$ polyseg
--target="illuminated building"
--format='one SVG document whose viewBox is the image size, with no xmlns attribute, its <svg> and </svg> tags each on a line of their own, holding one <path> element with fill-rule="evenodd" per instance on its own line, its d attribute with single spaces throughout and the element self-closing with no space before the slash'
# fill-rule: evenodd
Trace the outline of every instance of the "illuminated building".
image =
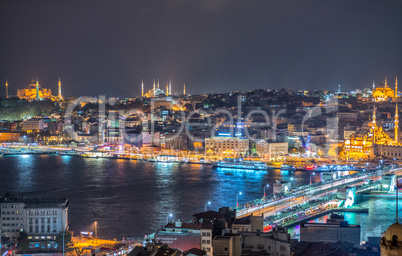
<svg viewBox="0 0 402 256">
<path fill-rule="evenodd" d="M 153 84 L 153 88 L 146 93 L 147 94 L 142 94 L 142 97 L 151 98 L 160 96 L 164 96 L 166 95 L 164 91 L 159 87 L 159 79 L 156 87 L 155 80 L 154 80 Z M 142 93 L 143 91 L 143 82 L 142 84 Z"/>
<path fill-rule="evenodd" d="M 385 83 L 377 86 L 376 88 L 373 83 L 373 98 L 375 102 L 386 101 L 389 99 L 396 97 L 397 97 L 397 80 L 396 78 L 395 87 L 395 91 L 390 88 L 387 84 L 387 78 L 385 78 Z"/>
<path fill-rule="evenodd" d="M 17 97 L 30 101 L 34 100 L 49 99 L 56 101 L 60 99 L 61 99 L 61 82 L 59 79 L 59 95 L 60 96 L 56 97 L 51 94 L 51 89 L 42 88 L 39 83 L 38 79 L 37 78 L 35 82 L 34 78 L 26 88 L 20 89 L 17 90 Z"/>
<path fill-rule="evenodd" d="M 68 207 L 69 201 L 66 199 L 35 199 L 21 198 L 16 196 L 6 195 L 0 198 L 2 221 L 2 227 L 1 232 L 3 236 L 17 238 L 19 233 L 23 231 L 27 232 L 29 246 L 32 248 L 40 248 L 40 245 L 44 245 L 47 249 L 58 248 L 56 241 L 60 233 L 64 230 L 68 230 Z"/>
<path fill-rule="evenodd" d="M 23 221 L 24 203 L 23 198 L 12 196 L 5 196 L 0 199 L 1 211 L 1 227 L 0 232 L 1 230 L 0 236 L 11 238 L 18 238 L 20 232 L 24 230 Z"/>
<path fill-rule="evenodd" d="M 241 155 L 245 155 L 249 150 L 249 140 L 237 137 L 213 137 L 205 139 L 205 149 L 207 154 L 218 155 L 222 155 L 228 157 L 237 157 Z"/>
<path fill-rule="evenodd" d="M 50 249 L 59 247 L 56 241 L 60 233 L 64 230 L 68 230 L 68 209 L 69 201 L 66 199 L 24 199 L 25 206 L 24 209 L 24 226 L 26 233 L 27 231 L 29 245 L 35 248 L 39 248 L 41 244 L 45 244 L 46 248 Z"/>
<path fill-rule="evenodd" d="M 28 119 L 30 120 L 25 120 L 22 122 L 22 126 L 21 130 L 24 132 L 31 133 L 36 132 L 40 132 L 44 130 L 44 120 L 42 119 Z"/>
<path fill-rule="evenodd" d="M 186 87 L 184 82 L 183 93 L 184 97 L 186 94 Z"/>
<path fill-rule="evenodd" d="M 371 122 L 365 122 L 361 128 L 355 133 L 351 135 L 349 139 L 345 140 L 344 145 L 344 151 L 346 158 L 350 158 L 363 159 L 372 156 L 376 155 L 378 156 L 383 154 L 377 150 L 379 149 L 383 149 L 387 147 L 395 147 L 400 146 L 398 135 L 399 131 L 399 126 L 398 105 L 396 102 L 394 136 L 393 140 L 382 128 L 377 125 L 376 114 L 377 109 L 375 105 L 373 109 L 372 120 Z"/>
<path fill-rule="evenodd" d="M 265 158 L 271 158 L 279 156 L 283 156 L 287 154 L 288 154 L 288 144 L 287 142 L 279 143 L 268 143 L 267 141 L 263 140 L 259 140 L 256 144 L 256 152 L 261 155 Z"/>
<path fill-rule="evenodd" d="M 1 132 L 0 135 L 0 142 L 18 142 L 20 137 L 20 133 L 16 132 Z"/>
</svg>

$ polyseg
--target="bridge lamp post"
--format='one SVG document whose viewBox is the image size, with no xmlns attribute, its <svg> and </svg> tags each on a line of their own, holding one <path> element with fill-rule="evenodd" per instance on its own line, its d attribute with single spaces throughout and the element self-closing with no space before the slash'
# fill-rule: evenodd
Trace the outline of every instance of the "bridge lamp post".
<svg viewBox="0 0 402 256">
<path fill-rule="evenodd" d="M 312 177 L 313 175 L 314 177 L 315 173 L 314 171 L 311 175 L 310 173 L 310 184 L 309 189 L 311 194 Z"/>
<path fill-rule="evenodd" d="M 289 209 L 291 205 L 291 194 L 289 194 Z M 293 177 L 289 180 L 293 181 Z M 290 186 L 291 186 L 291 185 L 290 184 Z M 289 190 L 290 192 L 290 189 Z"/>
<path fill-rule="evenodd" d="M 169 223 L 169 217 L 173 217 L 173 214 L 171 212 L 167 217 L 167 223 Z"/>
<path fill-rule="evenodd" d="M 207 205 L 211 205 L 211 202 L 209 200 L 205 205 L 205 213 L 207 210 Z"/>
<path fill-rule="evenodd" d="M 238 196 L 243 194 L 241 193 L 243 192 L 239 192 L 236 196 L 237 207 L 239 207 Z"/>
<path fill-rule="evenodd" d="M 269 187 L 269 185 L 268 183 L 265 187 L 264 185 L 264 200 L 266 197 L 266 187 Z"/>
</svg>

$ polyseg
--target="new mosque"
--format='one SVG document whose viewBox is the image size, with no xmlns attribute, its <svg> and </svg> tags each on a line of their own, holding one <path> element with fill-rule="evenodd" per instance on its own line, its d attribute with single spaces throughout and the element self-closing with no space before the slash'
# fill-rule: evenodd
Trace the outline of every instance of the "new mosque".
<svg viewBox="0 0 402 256">
<path fill-rule="evenodd" d="M 353 134 L 344 143 L 344 153 L 347 158 L 358 159 L 364 159 L 369 157 L 380 156 L 387 158 L 402 158 L 402 145 L 399 140 L 399 108 L 397 90 L 398 92 L 397 82 L 397 78 L 395 84 L 395 90 L 392 90 L 387 84 L 387 79 L 385 79 L 385 83 L 373 89 L 373 97 L 374 103 L 371 121 L 367 121 Z M 390 134 L 384 131 L 382 127 L 377 125 L 377 107 L 375 103 L 393 100 L 395 104 L 394 131 Z M 399 152 L 392 152 L 396 150 Z"/>
</svg>

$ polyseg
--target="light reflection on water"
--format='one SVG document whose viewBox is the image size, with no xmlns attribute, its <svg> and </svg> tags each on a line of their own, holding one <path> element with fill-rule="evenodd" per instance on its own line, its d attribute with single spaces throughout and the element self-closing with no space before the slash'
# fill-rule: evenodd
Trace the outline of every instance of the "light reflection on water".
<svg viewBox="0 0 402 256">
<path fill-rule="evenodd" d="M 266 191 L 268 195 L 272 193 L 272 185 L 277 179 L 289 180 L 293 177 L 292 186 L 301 186 L 309 183 L 311 172 L 292 172 L 282 171 L 278 169 L 266 171 L 240 170 L 221 168 L 214 168 L 205 165 L 191 164 L 166 164 L 151 162 L 142 162 L 130 160 L 96 158 L 82 158 L 71 156 L 59 156 L 55 155 L 37 156 L 32 155 L 28 157 L 14 156 L 0 157 L 0 193 L 12 192 L 22 196 L 39 197 L 64 197 L 70 200 L 69 214 L 70 220 L 70 228 L 77 232 L 93 227 L 94 220 L 98 222 L 98 233 L 101 237 L 112 238 L 120 238 L 124 236 L 141 236 L 152 233 L 165 224 L 168 214 L 172 213 L 174 219 L 190 220 L 194 213 L 203 211 L 206 203 L 211 201 L 207 208 L 214 211 L 223 206 L 234 206 L 236 202 L 236 193 L 243 192 L 239 199 L 239 203 L 262 197 L 264 186 L 270 184 Z M 312 177 L 315 182 L 321 180 L 321 175 L 317 173 Z"/>
</svg>

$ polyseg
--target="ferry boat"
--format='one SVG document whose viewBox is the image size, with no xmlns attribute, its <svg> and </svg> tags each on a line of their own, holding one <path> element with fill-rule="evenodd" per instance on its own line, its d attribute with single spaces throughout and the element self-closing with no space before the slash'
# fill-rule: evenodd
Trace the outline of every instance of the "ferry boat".
<svg viewBox="0 0 402 256">
<path fill-rule="evenodd" d="M 73 149 L 66 151 L 61 151 L 60 150 L 59 155 L 74 156 L 80 156 L 81 154 L 81 152 L 79 152 Z"/>
<path fill-rule="evenodd" d="M 280 170 L 292 171 L 296 171 L 297 168 L 295 166 L 291 165 L 282 164 L 280 168 Z"/>
<path fill-rule="evenodd" d="M 180 162 L 180 158 L 178 156 L 172 155 L 158 155 L 154 161 L 159 162 L 165 163 L 169 163 Z"/>
<path fill-rule="evenodd" d="M 113 154 L 109 152 L 100 151 L 96 150 L 90 150 L 92 151 L 87 151 L 82 153 L 81 155 L 82 157 L 93 158 L 113 158 Z"/>
<path fill-rule="evenodd" d="M 331 170 L 329 167 L 329 166 L 326 165 L 322 165 L 318 167 L 317 170 L 318 171 L 327 172 Z"/>
<path fill-rule="evenodd" d="M 263 170 L 267 170 L 269 168 L 268 167 L 265 163 L 257 161 L 253 161 L 238 159 L 225 159 L 215 163 L 214 166 L 219 167 L 226 168 L 245 169 Z"/>
</svg>

